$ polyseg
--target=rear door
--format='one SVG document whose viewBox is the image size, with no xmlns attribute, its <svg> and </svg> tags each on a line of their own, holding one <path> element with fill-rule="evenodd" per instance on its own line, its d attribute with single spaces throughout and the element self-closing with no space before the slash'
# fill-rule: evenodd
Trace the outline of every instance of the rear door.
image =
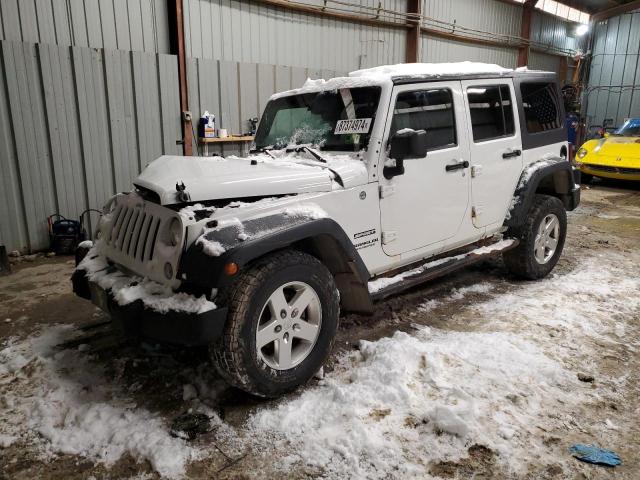
<svg viewBox="0 0 640 480">
<path fill-rule="evenodd" d="M 471 145 L 470 149 L 472 206 L 472 218 L 475 227 L 479 228 L 502 223 L 511 202 L 516 185 L 519 180 L 523 165 L 522 154 L 522 144 L 518 118 L 514 100 L 516 97 L 511 79 L 482 79 L 462 82 L 463 93 L 467 107 L 469 122 Z"/>
<path fill-rule="evenodd" d="M 402 254 L 443 241 L 454 236 L 459 230 L 469 204 L 469 148 L 466 130 L 464 102 L 459 81 L 404 85 L 394 88 L 390 112 L 387 121 L 387 140 L 401 129 L 427 130 L 428 151 L 425 158 L 404 160 L 405 173 L 389 179 L 380 178 L 381 194 L 380 202 L 383 250 L 388 255 Z"/>
</svg>

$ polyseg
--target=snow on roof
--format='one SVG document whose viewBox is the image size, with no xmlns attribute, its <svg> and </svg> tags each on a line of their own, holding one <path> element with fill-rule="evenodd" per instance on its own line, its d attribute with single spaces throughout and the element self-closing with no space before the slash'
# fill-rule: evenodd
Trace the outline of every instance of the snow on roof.
<svg viewBox="0 0 640 480">
<path fill-rule="evenodd" d="M 348 76 L 358 78 L 367 77 L 371 78 L 376 77 L 383 79 L 390 79 L 394 77 L 417 76 L 444 76 L 478 74 L 503 74 L 513 72 L 513 70 L 493 64 L 465 61 L 463 62 L 441 63 L 407 63 L 401 64 L 380 66 L 351 72 Z"/>
<path fill-rule="evenodd" d="M 329 79 L 307 79 L 303 86 L 299 88 L 277 93 L 271 96 L 271 100 L 286 96 L 346 88 L 351 88 L 389 84 L 395 78 L 417 77 L 415 78 L 472 75 L 495 75 L 500 76 L 516 72 L 523 73 L 527 72 L 546 73 L 553 73 L 534 70 L 530 70 L 526 67 L 520 67 L 515 70 L 487 63 L 465 61 L 463 62 L 439 63 L 407 63 L 392 65 L 387 65 L 353 71 L 349 73 L 347 77 L 337 77 Z"/>
<path fill-rule="evenodd" d="M 406 77 L 447 76 L 481 74 L 492 74 L 503 75 L 515 71 L 495 64 L 465 61 L 463 62 L 441 63 L 410 63 L 381 66 L 353 71 L 346 77 L 337 77 L 329 79 L 307 79 L 302 87 L 278 93 L 271 96 L 271 100 L 286 96 L 330 90 L 380 85 L 391 82 L 394 77 Z M 515 70 L 520 72 L 527 71 L 526 67 Z"/>
</svg>

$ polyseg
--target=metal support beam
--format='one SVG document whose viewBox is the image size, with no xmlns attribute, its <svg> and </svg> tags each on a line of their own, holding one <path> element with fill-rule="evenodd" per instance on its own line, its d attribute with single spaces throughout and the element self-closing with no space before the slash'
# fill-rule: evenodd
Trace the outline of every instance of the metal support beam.
<svg viewBox="0 0 640 480">
<path fill-rule="evenodd" d="M 523 5 L 521 27 L 521 33 L 520 37 L 526 42 L 530 41 L 532 15 L 535 4 L 535 0 L 526 0 Z M 517 66 L 522 67 L 527 66 L 529 61 L 529 44 L 525 44 L 520 46 L 518 50 Z"/>
<path fill-rule="evenodd" d="M 176 51 L 178 59 L 178 71 L 180 95 L 180 111 L 182 129 L 183 145 L 183 152 L 185 156 L 191 156 L 193 152 L 193 144 L 192 125 L 190 120 L 186 118 L 184 112 L 189 111 L 188 88 L 186 66 L 186 59 L 184 29 L 183 8 L 183 0 L 173 0 L 175 17 L 172 19 L 175 23 L 169 26 L 175 31 L 175 37 Z"/>
<path fill-rule="evenodd" d="M 611 17 L 630 12 L 634 10 L 640 9 L 640 0 L 636 0 L 602 11 L 595 14 L 591 16 L 591 21 L 594 23 L 607 19 Z"/>
<path fill-rule="evenodd" d="M 415 15 L 408 20 L 409 26 L 406 36 L 406 63 L 415 63 L 420 61 L 421 28 L 421 0 L 407 0 L 407 13 Z"/>
</svg>

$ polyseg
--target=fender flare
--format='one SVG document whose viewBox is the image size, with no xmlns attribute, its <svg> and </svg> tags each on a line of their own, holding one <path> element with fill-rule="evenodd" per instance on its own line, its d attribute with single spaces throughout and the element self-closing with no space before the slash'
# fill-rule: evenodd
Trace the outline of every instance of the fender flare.
<svg viewBox="0 0 640 480">
<path fill-rule="evenodd" d="M 182 256 L 178 273 L 178 278 L 185 278 L 187 282 L 203 287 L 218 288 L 230 285 L 238 275 L 228 276 L 224 274 L 224 266 L 231 262 L 236 263 L 240 270 L 254 260 L 272 252 L 295 245 L 308 240 L 321 240 L 333 242 L 342 249 L 342 253 L 335 251 L 336 255 L 344 255 L 349 265 L 352 274 L 366 287 L 368 281 L 371 276 L 362 259 L 347 235 L 337 222 L 328 218 L 311 219 L 303 218 L 296 221 L 280 212 L 265 218 L 273 229 L 268 233 L 243 241 L 238 241 L 219 256 L 209 256 L 197 241 L 192 244 Z M 237 224 L 232 224 L 204 235 L 210 240 L 229 240 L 229 232 L 236 238 L 238 232 L 232 231 Z M 249 228 L 251 220 L 246 223 Z"/>
<path fill-rule="evenodd" d="M 577 174 L 575 169 L 565 158 L 554 156 L 539 160 L 528 165 L 522 172 L 513 196 L 512 205 L 505 221 L 505 225 L 511 227 L 522 225 L 525 220 L 536 193 L 545 193 L 559 198 L 567 210 L 574 210 L 580 202 L 580 187 L 576 183 Z"/>
</svg>

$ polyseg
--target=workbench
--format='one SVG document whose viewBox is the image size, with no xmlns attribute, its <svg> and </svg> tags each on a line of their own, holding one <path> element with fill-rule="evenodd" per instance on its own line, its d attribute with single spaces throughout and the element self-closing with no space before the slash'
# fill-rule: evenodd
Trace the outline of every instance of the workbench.
<svg viewBox="0 0 640 480">
<path fill-rule="evenodd" d="M 203 147 L 203 156 L 209 156 L 209 145 L 240 144 L 241 148 L 241 156 L 245 157 L 249 155 L 249 147 L 254 138 L 253 136 L 227 136 L 229 137 L 218 138 L 220 137 L 210 138 L 206 138 L 200 137 L 199 142 Z"/>
</svg>

